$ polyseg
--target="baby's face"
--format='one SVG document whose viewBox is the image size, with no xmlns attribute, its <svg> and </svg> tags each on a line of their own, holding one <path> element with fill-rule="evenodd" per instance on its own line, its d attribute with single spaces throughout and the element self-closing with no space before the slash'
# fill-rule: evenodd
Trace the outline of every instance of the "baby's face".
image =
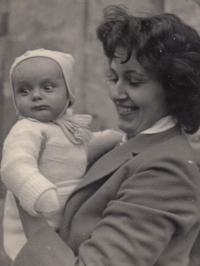
<svg viewBox="0 0 200 266">
<path fill-rule="evenodd" d="M 24 117 L 36 119 L 42 122 L 48 122 L 53 120 L 57 118 L 63 111 L 66 105 L 68 96 L 67 95 L 67 90 L 64 78 L 62 72 L 61 67 L 53 60 L 48 58 L 42 57 L 36 57 L 34 58 L 29 58 L 19 63 L 14 70 L 12 77 L 12 81 L 14 90 L 14 94 L 16 106 L 20 114 Z"/>
</svg>

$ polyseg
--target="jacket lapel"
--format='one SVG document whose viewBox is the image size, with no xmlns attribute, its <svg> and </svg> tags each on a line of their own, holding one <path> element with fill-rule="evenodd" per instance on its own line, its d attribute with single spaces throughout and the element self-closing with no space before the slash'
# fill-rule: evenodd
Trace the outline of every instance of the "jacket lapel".
<svg viewBox="0 0 200 266">
<path fill-rule="evenodd" d="M 134 156 L 146 150 L 152 146 L 164 141 L 170 138 L 181 134 L 179 128 L 176 127 L 160 133 L 154 134 L 140 134 L 130 140 L 124 144 L 115 148 L 100 158 L 88 171 L 83 178 L 81 183 L 77 187 L 74 192 L 81 189 L 86 186 L 102 178 L 107 176 L 113 172 L 117 169 L 123 164 Z"/>
</svg>

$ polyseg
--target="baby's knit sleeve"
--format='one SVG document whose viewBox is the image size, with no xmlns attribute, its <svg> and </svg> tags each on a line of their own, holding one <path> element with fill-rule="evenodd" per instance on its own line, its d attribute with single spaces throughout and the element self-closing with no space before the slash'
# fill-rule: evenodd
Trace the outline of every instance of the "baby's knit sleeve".
<svg viewBox="0 0 200 266">
<path fill-rule="evenodd" d="M 93 132 L 93 134 L 91 140 L 89 144 L 88 151 L 88 162 L 92 162 L 95 161 L 106 153 L 112 149 L 118 144 L 119 144 L 121 140 L 123 135 L 121 132 L 109 129 L 106 130 L 98 132 Z"/>
<path fill-rule="evenodd" d="M 29 212 L 30 215 L 34 216 L 38 215 L 34 208 L 35 204 L 37 200 L 42 194 L 51 189 L 56 190 L 56 186 L 43 176 L 40 172 L 38 168 L 38 158 L 44 141 L 44 137 L 42 132 L 39 128 L 36 123 L 23 119 L 18 121 L 11 130 L 5 141 L 3 146 L 3 150 L 1 168 L 1 172 L 2 180 L 8 189 L 12 191 L 16 195 L 24 209 Z"/>
</svg>

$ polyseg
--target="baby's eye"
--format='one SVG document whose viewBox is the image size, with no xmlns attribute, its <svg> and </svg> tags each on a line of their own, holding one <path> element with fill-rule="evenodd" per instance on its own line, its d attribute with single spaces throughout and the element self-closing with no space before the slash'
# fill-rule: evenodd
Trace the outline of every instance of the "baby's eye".
<svg viewBox="0 0 200 266">
<path fill-rule="evenodd" d="M 54 86 L 52 85 L 46 85 L 45 87 L 44 85 L 44 90 L 48 92 L 54 91 L 53 90 Z"/>
<path fill-rule="evenodd" d="M 26 88 L 20 88 L 19 92 L 22 96 L 26 96 L 27 95 L 30 93 L 30 89 Z"/>
</svg>

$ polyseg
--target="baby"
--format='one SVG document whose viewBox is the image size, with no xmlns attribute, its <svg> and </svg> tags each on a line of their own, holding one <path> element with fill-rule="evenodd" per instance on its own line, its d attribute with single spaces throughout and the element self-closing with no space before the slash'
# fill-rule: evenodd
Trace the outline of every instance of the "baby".
<svg viewBox="0 0 200 266">
<path fill-rule="evenodd" d="M 87 163 L 96 159 L 114 147 L 121 139 L 121 133 L 111 130 L 106 130 L 102 132 L 91 133 L 88 126 L 91 121 L 91 116 L 87 115 L 73 115 L 70 106 L 74 103 L 73 70 L 74 61 L 71 55 L 49 50 L 39 49 L 40 50 L 29 51 L 16 59 L 11 68 L 10 73 L 10 83 L 12 88 L 14 104 L 19 115 L 19 120 L 12 128 L 4 143 L 1 170 L 2 179 L 8 190 L 5 205 L 5 210 L 3 222 L 4 234 L 4 243 L 5 251 L 13 261 L 26 241 L 16 204 L 15 202 L 14 195 L 18 198 L 22 207 L 32 216 L 37 216 L 42 213 L 48 222 L 55 230 L 59 230 L 59 226 L 66 201 L 73 189 L 78 185 L 86 170 Z"/>
</svg>

